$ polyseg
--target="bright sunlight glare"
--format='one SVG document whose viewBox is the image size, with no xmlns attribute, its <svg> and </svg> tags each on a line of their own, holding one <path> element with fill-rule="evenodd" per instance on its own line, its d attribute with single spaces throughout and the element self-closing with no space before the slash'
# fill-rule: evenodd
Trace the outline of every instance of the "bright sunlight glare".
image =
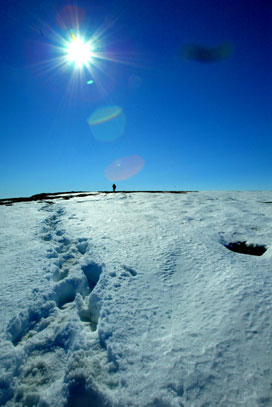
<svg viewBox="0 0 272 407">
<path fill-rule="evenodd" d="M 81 68 L 84 66 L 88 66 L 88 65 L 91 61 L 93 55 L 91 43 L 90 41 L 86 42 L 85 43 L 84 39 L 79 36 L 72 35 L 72 40 L 68 43 L 66 52 L 67 52 L 66 58 L 69 63 L 74 63 L 77 68 Z"/>
</svg>

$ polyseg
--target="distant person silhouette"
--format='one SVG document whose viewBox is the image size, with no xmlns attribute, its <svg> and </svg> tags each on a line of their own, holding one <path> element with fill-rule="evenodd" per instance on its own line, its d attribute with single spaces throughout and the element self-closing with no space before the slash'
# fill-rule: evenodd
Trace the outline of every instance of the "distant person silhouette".
<svg viewBox="0 0 272 407">
<path fill-rule="evenodd" d="M 116 189 L 116 185 L 114 184 L 112 185 L 113 191 L 114 193 Z"/>
</svg>

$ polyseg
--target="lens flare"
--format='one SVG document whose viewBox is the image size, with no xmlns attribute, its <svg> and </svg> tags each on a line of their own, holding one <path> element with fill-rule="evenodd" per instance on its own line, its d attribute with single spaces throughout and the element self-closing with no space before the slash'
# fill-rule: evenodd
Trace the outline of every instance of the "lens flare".
<svg viewBox="0 0 272 407">
<path fill-rule="evenodd" d="M 104 172 L 106 177 L 109 181 L 120 181 L 125 180 L 137 174 L 141 171 L 143 167 L 145 162 L 143 158 L 138 155 L 134 155 L 132 156 L 124 157 L 116 160 L 107 167 Z"/>
<path fill-rule="evenodd" d="M 118 106 L 107 106 L 97 110 L 92 114 L 88 120 L 93 136 L 98 140 L 102 141 L 109 142 L 113 141 L 121 136 L 124 132 L 126 123 L 126 119 L 124 114 L 122 108 Z"/>
</svg>

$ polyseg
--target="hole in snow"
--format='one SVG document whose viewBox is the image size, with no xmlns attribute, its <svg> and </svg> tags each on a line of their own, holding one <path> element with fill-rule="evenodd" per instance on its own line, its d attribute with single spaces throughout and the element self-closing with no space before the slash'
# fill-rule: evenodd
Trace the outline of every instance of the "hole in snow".
<svg viewBox="0 0 272 407">
<path fill-rule="evenodd" d="M 267 249 L 264 245 L 250 244 L 249 244 L 245 241 L 241 242 L 239 241 L 237 242 L 233 242 L 226 244 L 224 242 L 224 246 L 230 250 L 234 252 L 251 255 L 259 256 L 263 255 L 266 251 Z"/>
</svg>

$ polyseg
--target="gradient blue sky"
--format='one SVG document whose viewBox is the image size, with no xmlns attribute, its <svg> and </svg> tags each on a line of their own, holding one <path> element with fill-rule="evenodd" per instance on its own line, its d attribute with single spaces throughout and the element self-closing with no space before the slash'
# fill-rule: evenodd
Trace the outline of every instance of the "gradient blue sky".
<svg viewBox="0 0 272 407">
<path fill-rule="evenodd" d="M 125 165 L 129 167 L 130 157 L 137 155 L 145 162 L 139 173 L 125 180 L 116 182 L 118 190 L 181 190 L 272 189 L 272 126 L 271 117 L 272 95 L 272 7 L 270 1 L 242 0 L 171 0 L 165 1 L 99 0 L 74 2 L 45 0 L 2 1 L 0 13 L 1 78 L 0 143 L 0 197 L 24 196 L 42 192 L 81 190 L 111 190 L 112 181 L 106 178 L 105 171 L 110 164 L 126 156 Z M 93 75 L 86 70 L 79 75 L 72 65 L 65 68 L 57 68 L 54 62 L 57 35 L 67 39 L 71 36 L 72 23 L 65 12 L 69 4 L 77 7 L 86 14 L 79 25 L 79 30 L 89 38 L 99 31 L 104 33 L 100 40 L 101 51 L 106 58 L 112 57 L 118 61 L 101 60 L 98 68 L 92 68 Z M 122 113 L 121 137 L 110 141 L 98 140 L 87 121 L 94 112 L 108 106 L 117 106 Z M 188 43 L 214 47 L 222 43 L 231 43 L 232 54 L 222 61 L 207 63 L 184 58 L 184 49 Z M 110 132 L 116 132 L 113 119 L 108 122 Z M 132 168 L 126 168 L 128 176 L 134 172 Z M 88 79 L 94 79 L 94 84 L 87 85 Z M 131 166 L 136 165 L 132 157 Z"/>
</svg>

